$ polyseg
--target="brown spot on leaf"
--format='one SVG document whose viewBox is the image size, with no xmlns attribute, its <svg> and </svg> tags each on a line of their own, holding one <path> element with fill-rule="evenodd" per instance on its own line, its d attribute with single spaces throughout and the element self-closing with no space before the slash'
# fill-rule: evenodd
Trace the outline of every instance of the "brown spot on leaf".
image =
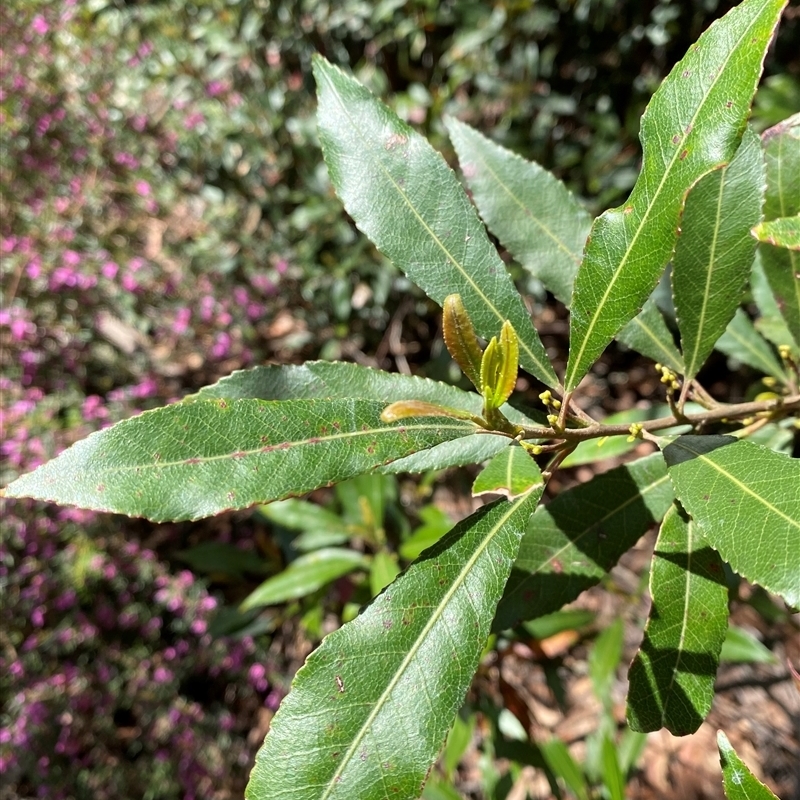
<svg viewBox="0 0 800 800">
<path fill-rule="evenodd" d="M 688 150 L 683 150 L 679 157 L 681 161 L 686 160 L 684 159 L 688 156 L 689 152 Z"/>
<path fill-rule="evenodd" d="M 386 151 L 392 151 L 395 147 L 405 145 L 409 139 L 406 135 L 402 134 L 395 133 L 395 134 L 390 135 L 386 142 L 385 147 Z"/>
</svg>

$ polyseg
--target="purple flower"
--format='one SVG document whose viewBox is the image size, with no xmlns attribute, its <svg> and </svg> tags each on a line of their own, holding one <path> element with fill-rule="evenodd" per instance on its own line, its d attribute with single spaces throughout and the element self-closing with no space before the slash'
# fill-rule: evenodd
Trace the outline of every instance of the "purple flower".
<svg viewBox="0 0 800 800">
<path fill-rule="evenodd" d="M 44 36 L 49 30 L 49 25 L 42 15 L 36 15 L 31 23 L 31 27 L 34 32 L 40 36 Z"/>
</svg>

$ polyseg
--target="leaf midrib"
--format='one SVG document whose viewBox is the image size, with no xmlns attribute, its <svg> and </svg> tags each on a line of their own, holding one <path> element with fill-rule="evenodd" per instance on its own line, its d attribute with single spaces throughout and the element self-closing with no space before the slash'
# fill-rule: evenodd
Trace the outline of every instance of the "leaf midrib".
<svg viewBox="0 0 800 800">
<path fill-rule="evenodd" d="M 327 443 L 338 440 L 400 432 L 400 427 L 386 427 L 310 437 L 306 439 L 289 442 L 281 441 L 274 444 L 262 444 L 256 448 L 225 453 L 219 455 L 190 457 L 176 461 L 163 462 L 159 461 L 151 464 L 136 464 L 106 467 L 98 470 L 96 475 L 102 475 L 127 472 L 132 470 L 153 469 L 159 470 L 173 467 L 192 466 L 230 459 L 239 459 L 260 454 L 267 455 L 272 453 L 285 452 L 296 446 Z M 402 431 L 413 430 L 462 430 L 466 432 L 472 428 L 472 433 L 478 430 L 477 426 L 465 424 L 431 424 L 402 425 Z M 265 448 L 273 448 L 265 453 Z"/>
<path fill-rule="evenodd" d="M 739 491 L 750 496 L 755 499 L 767 509 L 785 520 L 800 532 L 800 521 L 793 519 L 753 490 L 713 460 L 703 453 L 695 451 L 679 439 L 673 442 L 682 449 L 696 457 L 702 462 L 717 471 L 723 478 L 727 478 Z"/>
<path fill-rule="evenodd" d="M 653 330 L 641 319 L 641 315 L 638 315 L 630 321 L 634 324 L 638 325 L 645 333 L 656 345 L 662 352 L 665 356 L 664 361 L 674 363 L 675 359 L 675 354 L 671 352 Z"/>
<path fill-rule="evenodd" d="M 505 318 L 475 282 L 462 265 L 430 227 L 411 202 L 407 195 L 379 159 L 372 159 L 379 169 L 394 188 L 423 228 L 448 259 L 501 323 L 505 322 Z M 365 152 L 371 153 L 369 146 L 370 142 L 362 134 L 360 129 L 355 123 L 335 86 L 324 70 L 323 75 L 339 105 L 354 131 L 365 147 Z M 539 369 L 551 382 L 556 375 L 549 364 L 543 364 L 524 341 L 520 341 L 520 346 Z M 499 267 L 506 270 L 498 256 Z M 556 378 L 555 384 L 559 385 Z"/>
<path fill-rule="evenodd" d="M 543 486 L 541 480 L 513 502 L 509 502 L 510 508 L 487 533 L 480 545 L 466 563 L 439 604 L 435 608 L 428 621 L 409 650 L 390 681 L 378 699 L 341 760 L 335 772 L 328 781 L 324 792 L 318 800 L 327 800 L 370 728 L 408 667 L 412 662 L 436 623 L 441 619 L 445 609 L 458 589 L 461 587 L 477 561 L 497 534 L 532 492 Z"/>
<path fill-rule="evenodd" d="M 705 326 L 707 310 L 711 289 L 711 283 L 714 272 L 714 267 L 719 233 L 722 202 L 727 174 L 727 170 L 723 167 L 720 180 L 712 239 L 708 257 L 708 268 L 706 272 L 705 288 L 701 301 L 700 313 L 698 319 L 693 351 L 690 359 L 686 366 L 686 380 L 694 378 L 699 368 L 697 364 L 703 330 Z"/>
<path fill-rule="evenodd" d="M 579 349 L 578 354 L 574 361 L 575 367 L 569 368 L 565 380 L 565 387 L 567 391 L 573 391 L 577 386 L 573 384 L 574 374 L 579 366 L 598 318 L 605 306 L 609 295 L 612 291 L 649 218 L 651 212 L 654 207 L 665 184 L 671 175 L 675 163 L 685 146 L 683 141 L 683 147 L 676 147 L 672 158 L 660 181 L 651 201 L 646 208 L 640 223 L 633 235 L 632 239 L 612 276 L 592 317 Z M 727 64 L 734 52 L 756 24 L 757 16 L 737 42 L 735 46 L 730 48 L 729 54 L 717 72 L 689 124 L 693 131 L 695 121 L 707 103 L 712 92 L 725 70 Z M 625 206 L 631 205 L 630 200 Z M 695 138 L 699 135 L 695 132 Z M 703 174 L 710 172 L 712 168 Z M 642 175 L 645 170 L 643 166 Z"/>
<path fill-rule="evenodd" d="M 622 504 L 612 509 L 604 516 L 585 529 L 575 538 L 570 541 L 539 564 L 534 571 L 530 572 L 507 596 L 509 597 L 520 592 L 528 579 L 538 574 L 542 569 L 555 560 L 571 547 L 576 547 L 578 543 L 594 529 L 614 515 L 621 512 L 630 505 L 644 497 L 663 483 L 670 481 L 667 474 L 657 480 L 647 485 L 644 489 L 633 495 Z"/>
<path fill-rule="evenodd" d="M 781 157 L 784 145 L 784 139 L 790 137 L 796 140 L 799 147 L 800 145 L 800 137 L 794 137 L 787 133 L 780 137 L 778 159 L 778 186 L 781 217 L 787 217 L 789 215 L 786 209 L 785 196 L 789 193 L 784 193 L 783 188 L 783 171 L 784 159 Z M 798 254 L 792 249 L 788 250 L 790 265 L 790 276 L 793 280 L 795 292 L 796 307 L 800 313 L 800 276 L 800 268 L 797 263 Z"/>
<path fill-rule="evenodd" d="M 671 671 L 671 676 L 661 716 L 662 727 L 669 727 L 667 723 L 668 715 L 668 708 L 682 659 L 686 635 L 692 582 L 692 563 L 694 552 L 693 530 L 691 519 L 686 522 L 687 532 L 687 562 L 683 574 L 685 578 L 684 587 L 683 610 L 681 625 L 681 630 L 678 643 L 676 659 Z M 679 514 L 674 503 L 671 510 L 677 515 Z"/>
<path fill-rule="evenodd" d="M 557 235 L 535 215 L 523 200 L 517 196 L 499 175 L 483 157 L 479 149 L 476 157 L 473 152 L 473 159 L 477 158 L 496 181 L 499 186 L 512 200 L 554 243 L 562 251 L 578 266 L 581 260 L 581 254 L 575 252 Z M 532 162 L 526 162 L 513 152 L 512 157 L 517 158 L 525 164 L 529 164 Z"/>
</svg>

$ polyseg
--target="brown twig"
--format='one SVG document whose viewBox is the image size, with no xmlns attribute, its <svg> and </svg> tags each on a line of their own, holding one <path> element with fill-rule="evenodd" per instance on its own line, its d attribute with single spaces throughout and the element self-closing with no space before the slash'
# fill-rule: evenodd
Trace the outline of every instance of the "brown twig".
<svg viewBox="0 0 800 800">
<path fill-rule="evenodd" d="M 769 414 L 775 417 L 784 416 L 791 412 L 800 410 L 800 394 L 791 396 L 739 404 L 719 405 L 704 412 L 685 414 L 680 419 L 674 415 L 637 423 L 641 431 L 651 432 L 683 424 L 691 425 L 696 428 L 709 423 L 741 419 L 762 414 Z M 558 439 L 570 442 L 578 442 L 608 436 L 630 434 L 630 424 L 625 423 L 612 425 L 596 423 L 587 427 L 558 429 L 523 426 L 523 439 Z"/>
</svg>

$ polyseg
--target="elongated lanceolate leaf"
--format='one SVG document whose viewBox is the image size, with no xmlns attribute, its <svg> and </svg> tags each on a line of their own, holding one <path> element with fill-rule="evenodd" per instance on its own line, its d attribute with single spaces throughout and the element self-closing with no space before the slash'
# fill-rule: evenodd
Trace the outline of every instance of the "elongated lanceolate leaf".
<svg viewBox="0 0 800 800">
<path fill-rule="evenodd" d="M 366 88 L 318 56 L 313 63 L 319 97 L 318 126 L 325 159 L 333 185 L 356 224 L 402 271 L 440 305 L 450 294 L 459 293 L 477 332 L 487 340 L 498 334 L 505 319 L 510 321 L 520 338 L 520 358 L 523 366 L 549 386 L 558 386 L 557 379 L 522 300 L 461 185 L 440 154 L 433 149 L 426 140 L 370 94 Z"/>
<path fill-rule="evenodd" d="M 785 217 L 763 222 L 753 228 L 752 233 L 760 242 L 791 250 L 800 251 L 800 214 L 792 217 Z"/>
<path fill-rule="evenodd" d="M 502 500 L 480 509 L 424 554 L 371 604 L 360 616 L 327 637 L 296 676 L 291 690 L 272 722 L 271 729 L 257 757 L 246 794 L 248 800 L 385 800 L 415 800 L 420 796 L 426 776 L 464 699 L 489 632 L 490 623 L 516 554 L 524 528 L 541 494 L 542 484 L 513 502 Z"/>
<path fill-rule="evenodd" d="M 759 249 L 756 254 L 751 275 L 751 287 L 754 301 L 760 314 L 755 323 L 755 329 L 776 346 L 788 346 L 794 353 L 796 357 L 800 357 L 800 348 L 788 328 L 767 280 L 764 270 Z"/>
<path fill-rule="evenodd" d="M 247 398 L 270 400 L 353 398 L 379 400 L 386 404 L 402 400 L 418 400 L 462 409 L 478 415 L 482 410 L 482 399 L 479 394 L 462 390 L 450 385 L 429 379 L 392 373 L 345 362 L 312 361 L 299 365 L 273 365 L 238 371 L 199 391 L 198 396 L 231 399 Z"/>
<path fill-rule="evenodd" d="M 790 606 L 800 606 L 800 460 L 791 458 L 750 442 L 727 436 L 679 436 L 663 450 L 676 495 L 697 526 L 700 533 L 733 569 L 747 579 L 782 597 Z"/>
<path fill-rule="evenodd" d="M 756 243 L 749 231 L 760 218 L 765 177 L 764 163 L 759 136 L 747 129 L 736 155 L 728 166 L 710 173 L 699 180 L 688 195 L 681 224 L 682 233 L 678 240 L 672 263 L 672 279 L 675 307 L 680 332 L 687 380 L 694 378 L 733 317 L 743 298 L 756 250 Z"/>
<path fill-rule="evenodd" d="M 645 303 L 641 312 L 622 328 L 615 338 L 640 353 L 682 374 L 684 370 L 683 358 L 675 346 L 672 334 L 669 330 L 662 314 L 652 296 Z"/>
<path fill-rule="evenodd" d="M 764 209 L 764 220 L 770 221 L 780 218 L 792 217 L 800 213 L 800 113 L 764 132 L 762 136 L 767 172 L 767 185 Z M 760 247 L 764 269 L 781 311 L 796 342 L 800 345 L 800 252 L 763 243 Z"/>
<path fill-rule="evenodd" d="M 482 392 L 481 375 L 482 351 L 480 347 L 472 324 L 459 294 L 452 294 L 447 297 L 443 305 L 442 326 L 443 337 L 447 348 L 451 356 L 478 391 Z"/>
<path fill-rule="evenodd" d="M 313 361 L 302 365 L 280 366 L 265 366 L 236 372 L 199 392 L 200 397 L 212 396 L 226 398 L 255 398 L 271 400 L 289 400 L 297 398 L 351 398 L 382 400 L 387 404 L 403 400 L 419 400 L 462 409 L 480 416 L 484 400 L 481 396 L 431 379 L 389 373 L 355 364 L 339 362 Z M 508 437 L 480 433 L 454 442 L 445 442 L 382 467 L 380 471 L 387 473 L 418 472 L 480 462 L 489 459 L 510 443 Z M 527 416 L 506 404 L 500 409 L 510 421 L 517 424 L 547 425 L 543 414 L 538 418 Z"/>
<path fill-rule="evenodd" d="M 565 185 L 543 168 L 498 145 L 475 130 L 455 119 L 448 119 L 446 124 L 459 157 L 460 166 L 481 215 L 490 230 L 519 262 L 562 302 L 569 307 L 575 278 L 591 223 L 591 217 Z M 652 302 L 648 302 L 641 313 L 622 330 L 617 338 L 639 352 L 682 373 L 683 362 L 660 313 Z"/>
<path fill-rule="evenodd" d="M 520 496 L 541 480 L 541 473 L 536 463 L 528 452 L 521 445 L 515 444 L 500 452 L 489 462 L 476 479 L 473 486 L 473 495 L 478 496 L 484 494 L 503 494 L 510 499 Z"/>
<path fill-rule="evenodd" d="M 785 0 L 746 0 L 713 24 L 674 68 L 656 92 L 642 118 L 640 136 L 643 149 L 642 171 L 628 201 L 621 207 L 606 212 L 595 221 L 575 283 L 571 307 L 571 346 L 565 380 L 566 391 L 572 391 L 614 336 L 637 313 L 656 284 L 673 251 L 685 194 L 699 178 L 732 158 L 739 143 L 762 66 L 762 62 Z"/>
<path fill-rule="evenodd" d="M 718 731 L 717 740 L 723 777 L 723 786 L 726 797 L 730 800 L 779 800 L 775 794 L 759 781 L 755 777 L 747 766 L 738 756 L 724 732 Z"/>
<path fill-rule="evenodd" d="M 538 508 L 530 521 L 494 623 L 494 630 L 504 630 L 524 621 L 555 611 L 576 598 L 582 591 L 599 582 L 618 560 L 669 508 L 674 496 L 661 454 L 655 454 L 596 476 L 588 482 L 562 493 L 547 505 Z"/>
<path fill-rule="evenodd" d="M 714 694 L 714 683 L 728 621 L 728 596 L 722 559 L 697 532 L 694 524 L 676 502 L 668 511 L 662 523 L 654 553 L 650 576 L 651 609 L 642 644 L 629 670 L 628 721 L 632 729 L 645 732 L 666 728 L 675 735 L 687 735 L 697 730 L 710 710 Z"/>
<path fill-rule="evenodd" d="M 542 167 L 496 144 L 472 128 L 453 118 L 448 118 L 446 125 L 459 159 L 460 166 L 484 222 L 520 264 L 541 281 L 543 285 L 565 304 L 569 304 L 575 275 L 581 260 L 582 252 L 591 223 L 591 217 L 562 182 Z"/>
<path fill-rule="evenodd" d="M 327 547 L 302 555 L 288 565 L 286 569 L 265 581 L 245 598 L 240 607 L 241 612 L 258 607 L 277 604 L 308 595 L 333 581 L 358 569 L 369 569 L 369 559 L 363 554 L 351 549 Z"/>
<path fill-rule="evenodd" d="M 772 348 L 756 329 L 745 312 L 739 307 L 724 333 L 715 344 L 716 349 L 744 364 L 748 365 L 785 383 L 786 379 L 786 373 Z"/>
<path fill-rule="evenodd" d="M 378 468 L 378 472 L 385 474 L 417 473 L 471 464 L 477 464 L 490 459 L 510 445 L 512 441 L 509 437 L 481 432 L 448 442 L 446 442 L 397 460 Z"/>
<path fill-rule="evenodd" d="M 156 521 L 194 519 L 302 493 L 352 477 L 426 447 L 474 433 L 476 426 L 470 422 L 430 417 L 388 425 L 379 421 L 384 402 L 361 400 L 298 400 L 287 402 L 248 400 L 205 399 L 180 403 L 144 413 L 80 441 L 53 460 L 13 482 L 6 490 L 6 497 L 26 497 L 152 519 Z"/>
</svg>

